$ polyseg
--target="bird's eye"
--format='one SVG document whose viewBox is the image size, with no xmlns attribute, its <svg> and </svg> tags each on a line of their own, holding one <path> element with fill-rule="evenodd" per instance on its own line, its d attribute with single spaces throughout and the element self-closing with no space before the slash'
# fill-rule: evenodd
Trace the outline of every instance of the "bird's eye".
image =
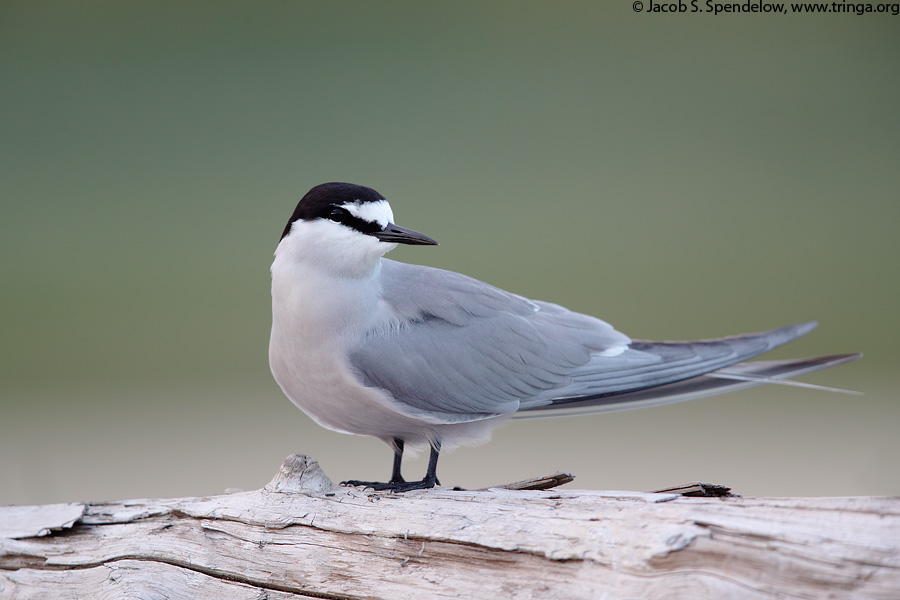
<svg viewBox="0 0 900 600">
<path fill-rule="evenodd" d="M 337 221 L 341 221 L 349 214 L 347 210 L 343 208 L 337 207 L 331 210 L 328 217 L 330 220 Z"/>
</svg>

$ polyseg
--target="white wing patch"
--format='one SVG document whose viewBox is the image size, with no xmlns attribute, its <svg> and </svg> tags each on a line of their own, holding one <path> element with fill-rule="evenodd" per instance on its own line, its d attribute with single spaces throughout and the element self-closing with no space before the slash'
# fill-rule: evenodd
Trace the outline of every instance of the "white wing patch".
<svg viewBox="0 0 900 600">
<path fill-rule="evenodd" d="M 612 357 L 617 356 L 621 354 L 628 349 L 628 345 L 626 344 L 624 345 L 614 346 L 600 352 L 596 353 L 597 356 L 606 357 Z"/>
<path fill-rule="evenodd" d="M 383 227 L 387 226 L 387 224 L 393 222 L 393 214 L 390 206 L 387 200 L 380 200 L 376 202 L 356 203 L 347 203 L 341 206 L 354 216 L 371 223 L 377 223 Z"/>
</svg>

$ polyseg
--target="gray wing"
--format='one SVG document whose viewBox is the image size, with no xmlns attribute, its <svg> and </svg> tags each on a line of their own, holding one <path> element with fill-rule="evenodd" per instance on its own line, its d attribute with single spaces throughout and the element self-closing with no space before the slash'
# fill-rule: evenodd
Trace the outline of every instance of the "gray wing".
<svg viewBox="0 0 900 600">
<path fill-rule="evenodd" d="M 350 362 L 366 385 L 386 389 L 408 411 L 425 420 L 440 423 L 468 421 L 518 411 L 522 399 L 556 395 L 551 391 L 569 385 L 574 370 L 589 363 L 593 354 L 623 350 L 631 340 L 601 320 L 571 312 L 553 304 L 535 302 L 456 273 L 386 260 L 382 261 L 383 298 L 400 319 L 400 327 L 372 331 L 350 355 Z"/>
<path fill-rule="evenodd" d="M 431 423 L 458 423 L 545 406 L 647 388 L 688 378 L 735 363 L 768 350 L 813 328 L 814 323 L 756 334 L 692 343 L 635 343 L 604 321 L 551 304 L 529 300 L 456 273 L 383 259 L 384 300 L 399 317 L 399 326 L 372 331 L 350 355 L 350 362 L 365 385 L 387 389 L 405 411 Z"/>
</svg>

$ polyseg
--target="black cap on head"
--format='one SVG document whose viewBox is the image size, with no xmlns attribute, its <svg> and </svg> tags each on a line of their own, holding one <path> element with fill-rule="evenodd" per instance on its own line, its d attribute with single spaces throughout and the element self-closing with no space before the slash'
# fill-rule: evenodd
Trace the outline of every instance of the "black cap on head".
<svg viewBox="0 0 900 600">
<path fill-rule="evenodd" d="M 372 189 L 364 186 L 339 182 L 331 182 L 315 186 L 299 201 L 281 236 L 281 240 L 290 232 L 291 226 L 296 220 L 313 220 L 319 218 L 327 218 L 333 209 L 349 203 L 356 203 L 377 202 L 385 199 L 383 195 Z"/>
</svg>

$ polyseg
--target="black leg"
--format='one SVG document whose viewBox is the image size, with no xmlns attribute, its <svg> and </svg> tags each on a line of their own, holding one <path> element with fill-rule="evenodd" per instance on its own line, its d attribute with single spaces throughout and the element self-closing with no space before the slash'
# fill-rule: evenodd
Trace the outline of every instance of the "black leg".
<svg viewBox="0 0 900 600">
<path fill-rule="evenodd" d="M 440 483 L 436 475 L 436 469 L 441 446 L 440 440 L 436 440 L 431 448 L 429 462 L 425 477 L 422 481 L 422 483 L 430 483 L 430 485 L 424 486 L 429 488 L 440 484 Z"/>
<path fill-rule="evenodd" d="M 362 486 L 379 491 L 389 491 L 400 492 L 432 488 L 440 484 L 436 475 L 436 471 L 441 445 L 439 440 L 434 441 L 431 447 L 428 468 L 425 476 L 421 481 L 406 482 L 402 477 L 400 470 L 404 445 L 403 439 L 394 438 L 396 448 L 394 458 L 392 480 L 386 483 L 353 480 L 342 482 L 343 485 Z"/>
<path fill-rule="evenodd" d="M 389 482 L 362 481 L 360 480 L 349 480 L 341 482 L 341 485 L 360 486 L 371 488 L 378 490 L 391 490 L 395 485 L 406 484 L 406 480 L 402 477 L 401 470 L 402 458 L 404 450 L 404 441 L 399 438 L 394 438 L 394 454 L 392 476 Z"/>
<path fill-rule="evenodd" d="M 390 483 L 405 483 L 401 473 L 401 466 L 404 447 L 404 441 L 398 438 L 394 438 L 395 450 L 392 474 L 390 481 Z"/>
</svg>

